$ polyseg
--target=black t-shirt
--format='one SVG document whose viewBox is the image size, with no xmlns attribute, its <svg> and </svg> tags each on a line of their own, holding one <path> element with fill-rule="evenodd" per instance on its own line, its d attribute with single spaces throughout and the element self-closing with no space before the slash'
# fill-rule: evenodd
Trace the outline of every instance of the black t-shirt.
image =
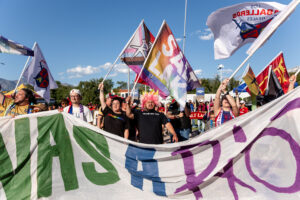
<svg viewBox="0 0 300 200">
<path fill-rule="evenodd" d="M 180 118 L 180 129 L 190 129 L 191 127 L 191 121 L 188 115 L 187 117 L 184 112 L 184 116 Z"/>
<path fill-rule="evenodd" d="M 123 112 L 120 114 L 114 113 L 107 105 L 106 107 L 102 112 L 104 116 L 104 130 L 111 133 L 115 134 L 119 136 L 124 137 L 124 131 L 129 128 L 129 122 L 127 117 L 125 113 Z"/>
<path fill-rule="evenodd" d="M 181 125 L 181 120 L 178 118 L 173 118 L 175 119 L 170 119 L 170 121 L 172 125 L 175 130 L 178 129 L 180 129 Z M 179 115 L 180 113 L 181 112 L 177 109 L 170 109 L 167 111 L 171 113 L 171 115 Z"/>
<path fill-rule="evenodd" d="M 167 123 L 169 121 L 168 120 L 165 115 L 154 110 L 149 111 L 133 110 L 134 117 L 137 122 L 139 133 L 139 140 L 141 143 L 152 144 L 162 144 L 163 142 L 162 127 L 162 125 Z"/>
</svg>

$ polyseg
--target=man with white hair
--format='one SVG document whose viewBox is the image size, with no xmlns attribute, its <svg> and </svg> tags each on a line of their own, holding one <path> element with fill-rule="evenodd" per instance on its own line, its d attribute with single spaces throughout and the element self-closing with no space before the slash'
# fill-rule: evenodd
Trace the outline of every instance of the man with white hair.
<svg viewBox="0 0 300 200">
<path fill-rule="evenodd" d="M 93 117 L 91 112 L 88 107 L 84 106 L 80 103 L 82 98 L 80 91 L 77 89 L 72 89 L 70 92 L 70 100 L 72 104 L 64 108 L 63 111 L 73 115 L 74 116 L 92 124 L 93 120 Z"/>
</svg>

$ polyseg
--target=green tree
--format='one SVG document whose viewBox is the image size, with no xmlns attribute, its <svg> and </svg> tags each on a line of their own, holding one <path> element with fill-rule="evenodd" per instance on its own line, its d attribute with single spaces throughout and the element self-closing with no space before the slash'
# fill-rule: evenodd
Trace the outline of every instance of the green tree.
<svg viewBox="0 0 300 200">
<path fill-rule="evenodd" d="M 82 96 L 82 98 L 81 103 L 85 105 L 89 103 L 99 103 L 99 95 L 98 86 L 100 82 L 104 79 L 100 78 L 102 79 L 92 79 L 89 81 L 80 81 L 80 82 L 77 87 L 81 92 Z M 104 93 L 106 94 L 110 92 L 113 86 L 113 83 L 111 79 L 108 79 L 104 81 Z"/>
<path fill-rule="evenodd" d="M 70 90 L 73 88 L 71 85 L 65 85 L 61 84 L 61 82 L 60 81 L 56 81 L 58 88 L 54 89 L 51 89 L 50 92 L 51 98 L 55 99 L 56 103 L 59 104 L 61 100 L 68 97 L 69 95 Z"/>
</svg>

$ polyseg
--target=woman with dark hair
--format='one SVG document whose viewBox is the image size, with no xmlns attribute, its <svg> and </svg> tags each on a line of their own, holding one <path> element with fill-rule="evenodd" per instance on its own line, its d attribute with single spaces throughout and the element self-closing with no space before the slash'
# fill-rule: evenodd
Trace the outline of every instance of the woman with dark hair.
<svg viewBox="0 0 300 200">
<path fill-rule="evenodd" d="M 236 103 L 234 99 L 229 93 L 226 88 L 229 82 L 229 79 L 225 79 L 221 84 L 218 89 L 215 97 L 214 108 L 214 112 L 216 116 L 215 119 L 215 125 L 218 126 L 238 116 L 238 109 Z M 221 93 L 223 94 L 222 99 L 221 97 Z"/>
<path fill-rule="evenodd" d="M 116 97 L 112 98 L 111 105 L 111 109 L 108 105 L 107 107 L 104 97 L 104 86 L 101 82 L 99 85 L 100 92 L 99 96 L 101 105 L 101 109 L 104 117 L 104 125 L 103 129 L 106 131 L 127 139 L 128 139 L 129 135 L 129 122 L 125 112 L 122 111 L 121 107 L 122 103 L 122 99 L 120 97 Z"/>
</svg>

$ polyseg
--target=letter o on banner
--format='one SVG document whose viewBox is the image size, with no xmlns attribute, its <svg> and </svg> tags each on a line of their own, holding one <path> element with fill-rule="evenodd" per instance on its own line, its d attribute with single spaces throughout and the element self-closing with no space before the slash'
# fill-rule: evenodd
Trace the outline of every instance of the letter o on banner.
<svg viewBox="0 0 300 200">
<path fill-rule="evenodd" d="M 282 193 L 294 193 L 298 191 L 300 191 L 300 147 L 298 143 L 291 137 L 291 135 L 283 130 L 275 128 L 267 128 L 263 130 L 263 131 L 250 145 L 248 149 L 246 150 L 245 155 L 245 160 L 247 169 L 252 178 L 258 182 L 261 183 L 271 190 Z M 251 168 L 250 163 L 251 158 L 250 157 L 250 152 L 253 145 L 259 139 L 265 136 L 278 136 L 289 143 L 292 152 L 295 158 L 297 167 L 296 168 L 296 175 L 295 179 L 294 184 L 288 187 L 278 187 L 273 185 L 266 181 L 261 179 L 255 174 Z"/>
</svg>

